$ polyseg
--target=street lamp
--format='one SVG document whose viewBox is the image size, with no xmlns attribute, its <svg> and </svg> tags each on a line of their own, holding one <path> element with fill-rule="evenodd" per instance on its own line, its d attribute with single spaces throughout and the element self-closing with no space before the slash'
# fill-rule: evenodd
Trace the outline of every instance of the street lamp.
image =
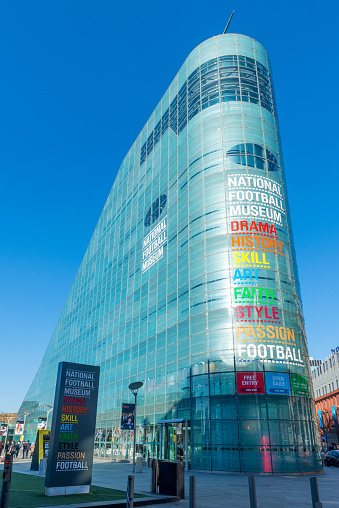
<svg viewBox="0 0 339 508">
<path fill-rule="evenodd" d="M 53 406 L 49 405 L 50 404 L 42 403 L 47 407 L 51 409 L 47 410 L 47 415 L 46 426 L 46 430 L 47 430 L 49 415 L 52 410 L 53 410 Z"/>
<path fill-rule="evenodd" d="M 133 394 L 135 398 L 135 407 L 134 412 L 135 416 L 134 421 L 134 430 L 133 449 L 133 474 L 135 471 L 135 461 L 136 441 L 136 416 L 137 402 L 137 398 L 138 390 L 143 386 L 143 382 L 134 382 L 129 385 L 130 390 Z"/>
<path fill-rule="evenodd" d="M 23 434 L 24 434 L 25 430 L 25 422 L 27 417 L 30 413 L 29 411 L 25 410 L 23 410 L 24 416 L 24 421 Z M 20 441 L 23 440 L 24 435 L 23 436 L 22 434 Z"/>
</svg>

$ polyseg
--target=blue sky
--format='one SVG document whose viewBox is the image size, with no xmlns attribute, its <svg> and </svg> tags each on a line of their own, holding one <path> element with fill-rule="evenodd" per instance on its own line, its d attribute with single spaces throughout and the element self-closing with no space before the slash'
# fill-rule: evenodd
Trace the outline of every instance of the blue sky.
<svg viewBox="0 0 339 508">
<path fill-rule="evenodd" d="M 318 358 L 324 358 L 339 341 L 335 323 L 338 274 L 335 264 L 338 258 L 337 195 L 338 43 L 337 32 L 339 3 L 325 0 L 320 4 L 313 1 L 216 1 L 120 2 L 109 0 L 57 0 L 11 0 L 0 5 L 1 73 L 0 91 L 1 242 L 0 261 L 1 286 L 0 307 L 1 373 L 0 412 L 17 410 L 36 372 L 53 331 L 121 162 L 190 51 L 202 41 L 222 32 L 233 8 L 235 12 L 229 31 L 252 36 L 265 46 L 272 61 L 282 139 L 310 354 Z M 7 390 L 2 389 L 6 377 L 8 381 Z"/>
</svg>

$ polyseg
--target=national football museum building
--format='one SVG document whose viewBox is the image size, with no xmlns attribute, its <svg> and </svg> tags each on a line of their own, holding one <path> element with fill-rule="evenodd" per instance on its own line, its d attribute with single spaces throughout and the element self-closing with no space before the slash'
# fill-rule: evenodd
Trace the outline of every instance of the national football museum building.
<svg viewBox="0 0 339 508">
<path fill-rule="evenodd" d="M 101 366 L 95 456 L 117 460 L 131 460 L 133 431 L 121 429 L 121 406 L 134 401 L 128 385 L 136 381 L 144 382 L 138 396 L 136 441 L 138 455 L 185 461 L 192 468 L 220 471 L 281 473 L 317 472 L 322 467 L 296 261 L 270 62 L 265 49 L 250 37 L 234 34 L 215 36 L 200 44 L 188 57 L 123 161 L 39 369 L 19 411 L 19 419 L 27 412 L 25 439 L 35 440 L 37 422 L 53 404 L 58 364 L 61 360 Z"/>
</svg>

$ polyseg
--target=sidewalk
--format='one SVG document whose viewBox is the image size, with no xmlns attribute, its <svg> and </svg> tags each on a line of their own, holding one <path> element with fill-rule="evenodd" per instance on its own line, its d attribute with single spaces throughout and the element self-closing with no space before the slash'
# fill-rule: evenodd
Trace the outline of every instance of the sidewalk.
<svg viewBox="0 0 339 508">
<path fill-rule="evenodd" d="M 249 508 L 248 481 L 247 476 L 210 473 L 195 471 L 191 471 L 185 474 L 185 494 L 188 499 L 188 476 L 192 474 L 196 475 L 197 495 L 197 508 Z M 312 508 L 309 476 L 297 476 L 287 475 L 285 476 L 256 476 L 257 495 L 259 508 Z M 132 474 L 132 464 L 118 463 L 95 459 L 93 470 L 93 485 L 117 489 L 126 490 L 128 475 Z M 338 491 L 339 479 L 339 468 L 326 468 L 324 473 L 317 476 L 318 480 L 320 499 L 323 504 L 323 508 L 339 508 L 339 495 Z M 143 465 L 143 474 L 135 473 L 135 492 L 145 494 L 150 493 L 150 469 Z M 29 474 L 36 474 L 38 473 L 29 471 L 30 461 L 19 460 L 14 463 L 14 471 Z M 179 502 L 171 503 L 170 507 L 188 508 L 188 500 L 185 499 Z"/>
</svg>

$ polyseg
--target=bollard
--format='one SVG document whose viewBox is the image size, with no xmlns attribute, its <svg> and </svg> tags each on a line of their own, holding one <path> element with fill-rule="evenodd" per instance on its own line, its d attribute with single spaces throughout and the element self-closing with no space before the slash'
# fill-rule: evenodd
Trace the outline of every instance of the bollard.
<svg viewBox="0 0 339 508">
<path fill-rule="evenodd" d="M 135 472 L 138 473 L 142 473 L 142 457 L 137 457 L 135 465 Z"/>
<path fill-rule="evenodd" d="M 311 477 L 310 479 L 310 483 L 312 502 L 312 507 L 314 508 L 318 508 L 316 503 L 320 503 L 318 485 L 317 478 L 315 477 Z"/>
<path fill-rule="evenodd" d="M 9 454 L 6 454 L 5 457 L 4 464 L 3 477 L 3 481 L 1 494 L 0 507 L 3 508 L 8 508 L 10 491 L 11 485 L 12 467 L 13 463 L 13 456 Z"/>
<path fill-rule="evenodd" d="M 151 492 L 153 493 L 157 493 L 158 491 L 158 461 L 157 459 L 153 459 L 152 463 L 151 480 Z"/>
<path fill-rule="evenodd" d="M 193 475 L 189 477 L 189 508 L 196 508 L 196 476 Z"/>
<path fill-rule="evenodd" d="M 134 477 L 133 475 L 129 475 L 128 477 L 127 490 L 127 499 L 126 508 L 133 508 L 134 506 Z"/>
<path fill-rule="evenodd" d="M 39 470 L 39 475 L 46 475 L 47 464 L 47 460 L 46 458 L 44 459 L 40 459 Z"/>
<path fill-rule="evenodd" d="M 249 486 L 250 508 L 257 508 L 257 503 L 256 488 L 255 477 L 254 475 L 250 475 L 248 478 Z"/>
</svg>

